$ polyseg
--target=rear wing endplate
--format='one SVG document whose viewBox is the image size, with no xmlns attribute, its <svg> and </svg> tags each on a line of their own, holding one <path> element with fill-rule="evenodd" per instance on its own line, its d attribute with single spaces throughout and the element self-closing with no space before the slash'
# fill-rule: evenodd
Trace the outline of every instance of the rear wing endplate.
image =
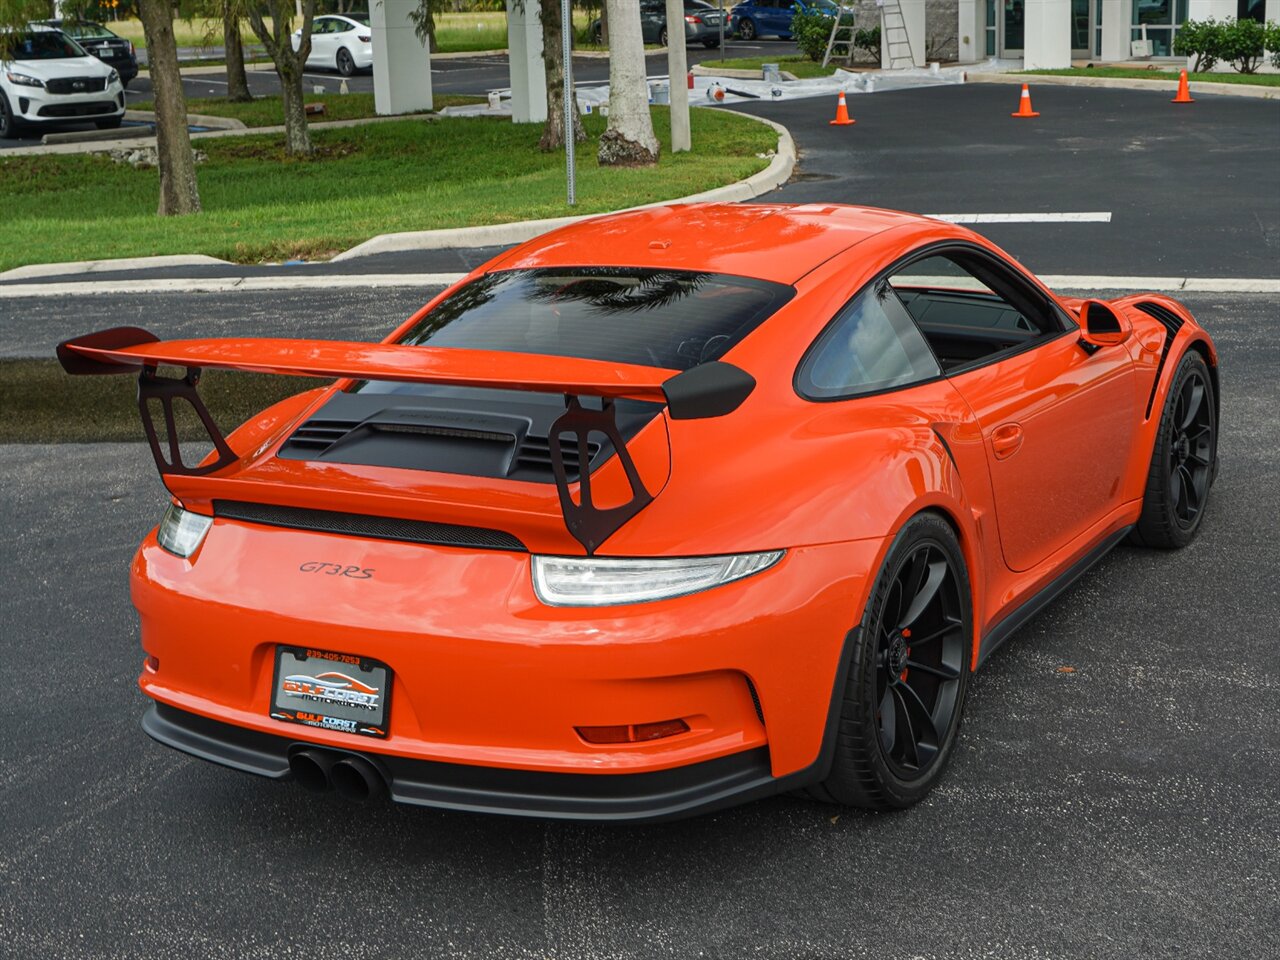
<svg viewBox="0 0 1280 960">
<path fill-rule="evenodd" d="M 203 476 L 221 471 L 239 460 L 197 392 L 203 368 L 323 378 L 349 378 L 564 394 L 567 409 L 554 423 L 549 437 L 553 474 L 566 527 L 590 554 L 652 501 L 617 427 L 615 401 L 629 399 L 663 403 L 671 419 L 699 419 L 725 415 L 736 409 L 754 389 L 755 379 L 736 366 L 714 360 L 685 371 L 543 355 L 393 344 L 289 339 L 213 339 L 164 341 L 140 327 L 116 327 L 64 341 L 56 350 L 63 369 L 71 375 L 138 374 L 138 410 L 162 482 L 168 476 Z M 630 488 L 631 498 L 619 507 L 599 508 L 593 502 L 587 453 L 589 433 L 600 432 L 611 441 Z M 214 448 L 205 463 L 185 464 L 178 444 L 174 403 L 180 400 L 191 405 Z M 579 495 L 574 500 L 564 461 L 563 434 L 577 438 Z M 162 364 L 186 368 L 182 377 L 162 376 L 157 370 Z M 601 398 L 600 410 L 582 405 L 582 397 Z M 164 419 L 164 440 L 160 436 L 155 420 L 156 405 Z"/>
</svg>

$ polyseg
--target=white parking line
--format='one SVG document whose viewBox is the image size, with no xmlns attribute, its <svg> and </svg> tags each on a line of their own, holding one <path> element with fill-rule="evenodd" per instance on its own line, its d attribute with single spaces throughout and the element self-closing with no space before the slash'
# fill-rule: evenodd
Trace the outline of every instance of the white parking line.
<svg viewBox="0 0 1280 960">
<path fill-rule="evenodd" d="M 1109 223 L 1112 216 L 1111 212 L 1064 212 L 1062 213 L 967 213 L 927 214 L 932 218 L 958 224 L 1013 223 L 1039 223 L 1084 222 Z"/>
<path fill-rule="evenodd" d="M 307 275 L 305 267 L 283 268 L 279 275 L 243 277 L 177 278 L 9 284 L 0 283 L 0 299 L 34 298 L 104 295 L 129 295 L 151 293 L 206 293 L 284 291 L 321 291 L 339 289 L 384 288 L 421 288 L 445 286 L 460 280 L 464 273 L 322 275 Z M 1070 275 L 1040 275 L 1040 279 L 1052 289 L 1079 291 L 1144 291 L 1168 293 L 1237 293 L 1280 294 L 1280 278 L 1191 278 Z"/>
</svg>

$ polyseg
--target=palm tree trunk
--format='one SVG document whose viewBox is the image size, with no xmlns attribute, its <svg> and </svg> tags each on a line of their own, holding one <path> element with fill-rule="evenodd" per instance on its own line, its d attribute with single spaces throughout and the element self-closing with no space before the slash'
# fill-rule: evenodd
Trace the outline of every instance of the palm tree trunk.
<svg viewBox="0 0 1280 960">
<path fill-rule="evenodd" d="M 157 158 L 160 180 L 160 193 L 157 214 L 163 216 L 198 213 L 201 209 L 193 154 L 189 135 L 187 113 L 172 23 L 172 9 L 168 0 L 139 0 L 138 9 L 148 47 L 148 60 L 156 119 Z"/>
<path fill-rule="evenodd" d="M 223 31 L 228 87 L 228 99 L 233 102 L 250 102 L 253 98 L 249 89 L 245 69 L 243 49 L 239 27 L 240 21 L 239 12 L 233 0 L 223 0 L 222 6 Z"/>
<path fill-rule="evenodd" d="M 544 152 L 557 151 L 564 148 L 564 76 L 561 33 L 562 13 L 560 0 L 540 0 L 540 16 L 542 27 L 543 55 L 547 96 L 547 119 L 538 148 Z M 572 102 L 574 114 L 574 139 L 579 142 L 586 140 L 575 97 Z"/>
<path fill-rule="evenodd" d="M 643 166 L 656 164 L 659 154 L 659 145 L 654 133 L 648 102 L 648 93 L 639 6 L 634 0 L 605 0 L 609 22 L 610 85 L 608 126 L 600 141 L 598 158 L 601 165 Z"/>
</svg>

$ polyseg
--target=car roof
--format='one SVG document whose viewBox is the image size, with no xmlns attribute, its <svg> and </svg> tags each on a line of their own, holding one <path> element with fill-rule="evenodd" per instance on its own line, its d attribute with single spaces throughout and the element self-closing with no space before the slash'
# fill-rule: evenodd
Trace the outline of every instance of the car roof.
<svg viewBox="0 0 1280 960">
<path fill-rule="evenodd" d="M 834 204 L 689 204 L 660 206 L 589 219 L 547 234 L 516 248 L 494 265 L 498 270 L 561 266 L 614 265 L 708 271 L 793 284 L 821 263 L 868 238 L 903 225 L 927 225 L 946 232 L 949 224 L 902 212 Z"/>
</svg>

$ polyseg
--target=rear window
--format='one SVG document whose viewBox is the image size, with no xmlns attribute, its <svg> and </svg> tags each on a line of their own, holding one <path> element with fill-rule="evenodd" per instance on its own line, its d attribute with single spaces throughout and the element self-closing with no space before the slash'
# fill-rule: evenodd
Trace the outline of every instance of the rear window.
<svg viewBox="0 0 1280 960">
<path fill-rule="evenodd" d="M 87 55 L 72 39 L 60 32 L 49 30 L 0 36 L 0 56 L 6 56 L 16 61 L 32 61 L 86 57 Z"/>
<path fill-rule="evenodd" d="M 77 23 L 73 24 L 64 24 L 63 31 L 75 39 L 109 39 L 116 36 L 111 31 L 96 23 Z"/>
<path fill-rule="evenodd" d="M 400 340 L 403 344 L 466 348 L 572 357 L 684 370 L 719 358 L 791 298 L 795 290 L 789 286 L 747 278 L 701 272 L 595 267 L 500 271 L 480 277 L 439 304 Z"/>
</svg>

